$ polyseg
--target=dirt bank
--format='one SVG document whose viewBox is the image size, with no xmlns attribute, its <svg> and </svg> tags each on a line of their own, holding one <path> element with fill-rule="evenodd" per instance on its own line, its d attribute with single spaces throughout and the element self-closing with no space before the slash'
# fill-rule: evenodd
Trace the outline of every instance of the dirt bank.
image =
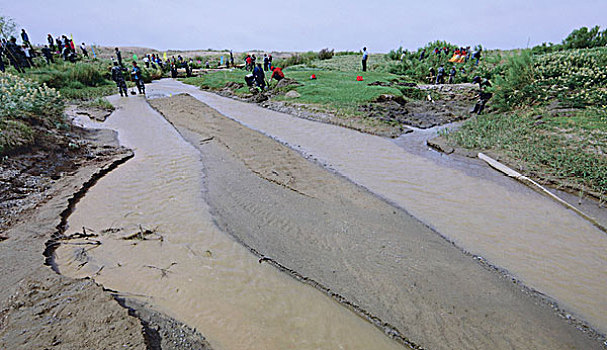
<svg viewBox="0 0 607 350">
<path fill-rule="evenodd" d="M 228 82 L 224 88 L 217 90 L 205 88 L 222 96 L 260 105 L 271 110 L 292 115 L 301 118 L 340 126 L 375 135 L 394 138 L 411 131 L 409 127 L 413 127 L 425 129 L 467 119 L 470 115 L 469 110 L 473 107 L 477 94 L 475 85 L 467 84 L 420 85 L 397 82 L 375 82 L 367 85 L 398 86 L 405 96 L 381 95 L 375 100 L 359 106 L 357 114 L 334 110 L 328 107 L 318 106 L 286 100 L 276 100 L 274 96 L 283 95 L 292 88 L 302 84 L 290 79 L 285 79 L 272 89 L 263 93 L 239 95 L 233 92 L 242 87 L 242 83 Z"/>
<path fill-rule="evenodd" d="M 597 335 L 579 325 L 573 324 L 553 309 L 555 305 L 496 270 L 462 251 L 408 214 L 376 198 L 364 190 L 308 161 L 292 150 L 227 118 L 191 97 L 181 95 L 149 102 L 172 122 L 186 139 L 201 151 L 205 165 L 208 200 L 213 208 L 219 225 L 263 258 L 259 261 L 275 262 L 286 269 L 297 272 L 295 276 L 319 288 L 367 316 L 388 333 L 425 348 L 441 349 L 462 348 L 563 348 L 601 348 Z"/>
<path fill-rule="evenodd" d="M 207 346 L 202 335 L 188 327 L 135 302 L 121 299 L 119 303 L 115 294 L 105 290 L 89 279 L 77 280 L 56 274 L 47 264 L 53 261 L 42 253 L 52 253 L 52 248 L 61 236 L 62 227 L 74 204 L 97 179 L 132 156 L 132 152 L 118 147 L 115 133 L 107 130 L 81 130 L 74 128 L 72 140 L 79 146 L 67 151 L 57 147 L 39 148 L 3 159 L 0 165 L 0 190 L 2 220 L 0 224 L 0 264 L 2 271 L 0 281 L 0 349 L 81 349 L 85 348 L 108 349 L 203 349 Z"/>
</svg>

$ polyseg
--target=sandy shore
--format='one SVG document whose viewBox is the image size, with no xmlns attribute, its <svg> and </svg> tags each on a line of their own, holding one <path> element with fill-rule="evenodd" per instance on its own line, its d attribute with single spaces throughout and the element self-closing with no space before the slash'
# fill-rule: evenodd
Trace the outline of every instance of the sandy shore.
<svg viewBox="0 0 607 350">
<path fill-rule="evenodd" d="M 308 161 L 287 147 L 231 120 L 191 97 L 183 96 L 152 100 L 151 104 L 171 122 L 189 142 L 200 150 L 205 167 L 208 200 L 214 211 L 218 224 L 245 245 L 267 260 L 346 303 L 392 334 L 418 346 L 439 349 L 464 348 L 563 348 L 601 348 L 599 342 L 562 319 L 542 297 L 519 285 L 487 265 L 478 262 L 408 214 L 378 199 L 364 190 Z"/>
</svg>

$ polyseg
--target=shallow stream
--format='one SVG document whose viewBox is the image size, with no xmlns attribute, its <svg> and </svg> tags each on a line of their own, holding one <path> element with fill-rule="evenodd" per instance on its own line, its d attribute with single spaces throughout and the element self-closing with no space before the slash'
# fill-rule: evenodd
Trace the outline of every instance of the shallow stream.
<svg viewBox="0 0 607 350">
<path fill-rule="evenodd" d="M 418 149 L 407 151 L 407 134 L 394 141 L 338 127 L 301 119 L 216 95 L 170 80 L 163 80 L 150 85 L 148 91 L 159 96 L 186 92 L 227 116 L 265 134 L 275 138 L 409 212 L 467 251 L 482 257 L 495 265 L 506 269 L 529 286 L 557 300 L 559 304 L 592 324 L 603 332 L 607 331 L 607 235 L 573 212 L 481 164 L 459 164 L 448 157 L 438 155 L 426 156 Z"/>
<path fill-rule="evenodd" d="M 74 213 L 69 217 L 67 235 L 85 231 L 100 236 L 64 244 L 57 250 L 57 262 L 62 273 L 75 277 L 91 276 L 105 287 L 119 291 L 125 296 L 149 302 L 161 311 L 200 330 L 215 349 L 398 349 L 403 347 L 388 338 L 377 328 L 317 290 L 297 281 L 268 264 L 259 262 L 255 256 L 216 227 L 203 197 L 204 185 L 203 165 L 198 151 L 184 140 L 164 118 L 150 108 L 140 96 L 125 99 L 111 98 L 119 109 L 101 126 L 117 130 L 121 144 L 134 150 L 136 156 L 100 180 L 76 206 Z M 76 245 L 97 240 L 101 245 L 88 244 Z M 83 120 L 83 125 L 100 126 Z"/>
</svg>

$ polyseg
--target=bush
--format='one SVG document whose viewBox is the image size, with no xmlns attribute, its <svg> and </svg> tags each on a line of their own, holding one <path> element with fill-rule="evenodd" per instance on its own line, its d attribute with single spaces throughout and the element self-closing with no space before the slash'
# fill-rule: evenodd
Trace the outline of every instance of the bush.
<svg viewBox="0 0 607 350">
<path fill-rule="evenodd" d="M 542 92 L 538 90 L 537 81 L 537 74 L 534 65 L 533 57 L 529 51 L 524 51 L 519 55 L 511 56 L 504 66 L 504 75 L 496 77 L 495 82 L 496 86 L 494 98 L 492 102 L 495 107 L 501 110 L 508 110 L 523 106 L 527 106 L 535 102 L 540 100 L 541 96 L 537 96 Z"/>
<path fill-rule="evenodd" d="M 397 60 L 395 61 L 401 60 L 402 54 L 403 54 L 403 50 L 402 46 L 395 50 L 391 50 L 387 55 L 388 58 L 392 60 Z"/>
<path fill-rule="evenodd" d="M 4 74 L 0 78 L 0 153 L 6 153 L 12 149 L 29 145 L 35 141 L 32 130 L 33 125 L 47 128 L 55 128 L 63 123 L 63 116 L 64 104 L 60 95 L 56 90 L 21 77 L 9 74 Z"/>
<path fill-rule="evenodd" d="M 607 92 L 604 88 L 607 84 L 607 74 L 605 70 L 607 63 L 607 48 L 588 49 L 561 51 L 536 57 L 535 68 L 538 75 L 538 82 L 536 83 L 542 91 L 545 91 L 545 100 L 556 98 L 566 106 L 580 108 L 591 106 L 603 107 L 607 106 Z"/>
<path fill-rule="evenodd" d="M 545 42 L 540 45 L 535 46 L 531 49 L 531 53 L 537 55 L 545 54 L 547 53 L 551 53 L 562 49 L 562 45 L 555 45 L 552 43 L 547 43 Z"/>
<path fill-rule="evenodd" d="M 390 51 L 387 56 L 392 61 L 387 64 L 386 72 L 405 76 L 412 80 L 422 83 L 428 83 L 427 79 L 431 66 L 437 71 L 440 64 L 445 64 L 445 70 L 448 72 L 452 66 L 455 66 L 458 72 L 456 76 L 456 83 L 465 82 L 469 82 L 468 75 L 477 68 L 470 59 L 465 63 L 450 63 L 448 61 L 452 56 L 457 46 L 444 41 L 435 41 L 429 43 L 424 47 L 412 52 L 408 52 L 401 47 L 395 50 Z M 438 55 L 433 52 L 436 47 L 442 49 L 444 46 L 449 48 L 449 55 L 442 52 Z M 421 61 L 419 58 L 423 50 L 426 50 L 425 58 Z M 466 70 L 467 74 L 458 74 L 462 67 Z"/>
<path fill-rule="evenodd" d="M 97 86 L 102 85 L 106 82 L 104 77 L 97 67 L 92 66 L 94 65 L 83 63 L 76 63 L 66 71 L 68 76 L 71 80 L 80 82 L 83 86 Z"/>
<path fill-rule="evenodd" d="M 331 59 L 334 55 L 334 49 L 330 50 L 327 48 L 325 48 L 321 50 L 320 51 L 318 54 L 318 59 L 323 60 Z"/>
<path fill-rule="evenodd" d="M 303 53 L 296 53 L 289 57 L 285 59 L 277 60 L 274 65 L 280 67 L 284 68 L 297 65 L 307 64 L 318 58 L 318 54 L 311 51 Z"/>
<path fill-rule="evenodd" d="M 607 106 L 607 92 L 603 89 L 607 82 L 607 74 L 603 71 L 607 63 L 607 48 L 595 48 L 593 49 L 567 50 L 541 55 L 531 55 L 530 51 L 524 51 L 519 55 L 511 56 L 505 64 L 494 70 L 495 96 L 492 101 L 494 106 L 503 111 L 525 106 L 544 104 L 557 100 L 565 107 L 584 108 L 591 106 Z"/>
<path fill-rule="evenodd" d="M 102 64 L 86 63 L 62 63 L 35 69 L 28 70 L 25 75 L 41 83 L 53 88 L 60 89 L 66 87 L 95 87 L 107 84 L 109 83 L 109 71 Z M 81 84 L 75 84 L 76 81 Z"/>
<path fill-rule="evenodd" d="M 32 129 L 22 121 L 0 119 L 0 155 L 7 153 L 11 150 L 21 148 L 34 143 L 34 139 Z"/>
<path fill-rule="evenodd" d="M 345 56 L 356 55 L 360 55 L 361 53 L 357 51 L 340 51 L 335 53 L 335 56 Z"/>
<path fill-rule="evenodd" d="M 607 29 L 601 32 L 599 26 L 596 26 L 589 30 L 587 27 L 582 27 L 571 32 L 568 37 L 564 39 L 562 44 L 563 48 L 568 49 L 574 49 L 589 48 L 602 47 L 607 45 Z"/>
</svg>

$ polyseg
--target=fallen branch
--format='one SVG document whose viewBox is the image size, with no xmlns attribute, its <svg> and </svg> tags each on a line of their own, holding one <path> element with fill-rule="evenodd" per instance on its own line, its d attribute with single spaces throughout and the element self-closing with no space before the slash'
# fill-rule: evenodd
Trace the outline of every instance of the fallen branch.
<svg viewBox="0 0 607 350">
<path fill-rule="evenodd" d="M 146 237 L 154 234 L 157 238 L 153 240 L 156 240 L 163 241 L 163 236 L 157 233 L 157 231 L 158 227 L 151 229 L 145 229 L 145 231 L 141 225 L 139 225 L 139 231 L 126 236 L 122 237 L 123 240 L 148 240 L 150 239 Z"/>
<path fill-rule="evenodd" d="M 165 268 L 161 268 L 151 265 L 145 265 L 145 267 L 146 267 L 159 270 L 160 272 L 161 270 L 161 278 L 167 277 L 168 273 L 172 271 L 169 271 L 169 269 L 173 266 L 177 264 L 176 262 L 172 262 L 169 266 Z"/>
<path fill-rule="evenodd" d="M 82 233 L 78 232 L 75 233 L 71 235 L 62 237 L 61 240 L 66 240 L 83 239 L 94 237 L 98 237 L 99 235 L 95 233 L 87 233 L 87 229 L 84 227 L 82 227 L 83 231 Z M 94 231 L 90 229 L 89 229 L 89 231 Z"/>
</svg>

